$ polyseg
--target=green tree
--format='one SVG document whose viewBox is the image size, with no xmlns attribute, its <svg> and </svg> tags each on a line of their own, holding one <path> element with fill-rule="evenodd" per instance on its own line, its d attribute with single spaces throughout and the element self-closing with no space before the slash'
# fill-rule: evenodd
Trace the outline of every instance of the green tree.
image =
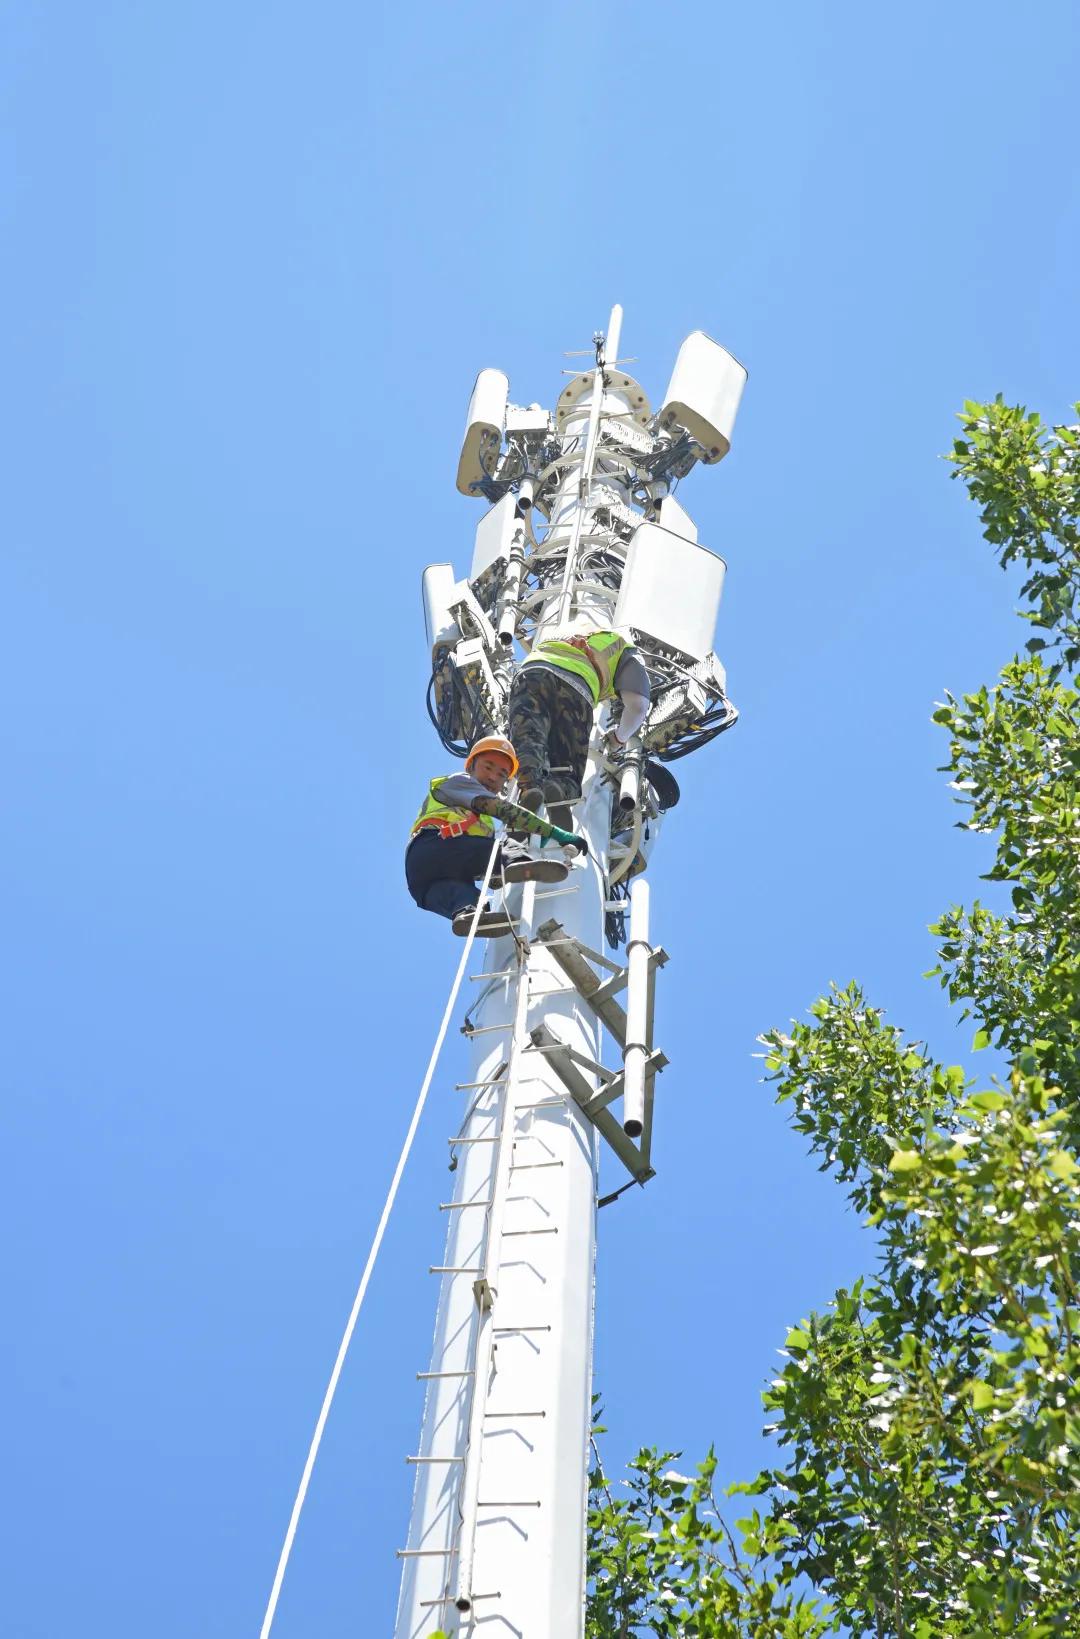
<svg viewBox="0 0 1080 1639">
<path fill-rule="evenodd" d="M 785 1366 L 763 1396 L 783 1461 L 743 1487 L 760 1505 L 730 1533 L 714 1494 L 712 1454 L 690 1481 L 666 1471 L 673 1458 L 641 1452 L 617 1501 L 598 1467 L 592 1479 L 589 1639 L 646 1634 L 738 1635 L 750 1639 L 834 1630 L 886 1639 L 989 1635 L 1080 1635 L 1080 663 L 1080 434 L 999 400 L 965 406 L 950 460 L 981 512 L 982 529 L 1004 565 L 1024 565 L 1022 595 L 1034 634 L 993 687 L 943 702 L 933 714 L 949 734 L 949 773 L 969 829 L 994 835 L 997 853 L 988 879 L 1004 885 L 1004 909 L 952 908 L 937 925 L 940 985 L 977 1027 L 974 1048 L 997 1047 L 1009 1069 L 983 1083 L 933 1059 L 851 984 L 818 1000 L 807 1022 L 763 1036 L 768 1077 L 822 1166 L 831 1171 L 879 1237 L 877 1270 L 787 1333 Z"/>
</svg>

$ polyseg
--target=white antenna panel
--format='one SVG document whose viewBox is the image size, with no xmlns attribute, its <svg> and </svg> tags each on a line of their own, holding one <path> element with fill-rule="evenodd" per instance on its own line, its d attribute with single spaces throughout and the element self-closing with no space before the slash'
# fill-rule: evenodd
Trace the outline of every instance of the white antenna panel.
<svg viewBox="0 0 1080 1639">
<path fill-rule="evenodd" d="M 682 428 L 703 447 L 703 460 L 707 463 L 717 462 L 728 453 L 736 416 L 748 372 L 731 354 L 701 331 L 694 331 L 681 345 L 660 413 L 660 425 L 667 429 Z"/>
<path fill-rule="evenodd" d="M 508 561 L 515 531 L 520 526 L 517 514 L 517 497 L 509 492 L 493 507 L 482 516 L 476 530 L 473 558 L 469 579 L 474 583 L 491 566 L 501 560 Z"/>
<path fill-rule="evenodd" d="M 457 476 L 457 488 L 461 493 L 474 496 L 481 493 L 479 487 L 484 478 L 493 476 L 494 464 L 500 450 L 506 419 L 509 383 L 505 374 L 497 369 L 487 368 L 479 372 L 471 397 Z"/>
<path fill-rule="evenodd" d="M 696 525 L 674 496 L 668 494 L 659 503 L 659 524 L 665 529 L 689 541 L 696 543 L 699 538 Z"/>
<path fill-rule="evenodd" d="M 630 627 L 698 661 L 712 651 L 726 568 L 725 561 L 711 551 L 648 521 L 639 525 L 631 539 L 614 619 L 615 627 Z"/>
<path fill-rule="evenodd" d="M 450 614 L 450 606 L 455 600 L 456 581 L 452 564 L 446 563 L 430 565 L 422 573 L 422 593 L 427 641 L 430 650 L 440 641 L 453 641 L 461 635 Z"/>
</svg>

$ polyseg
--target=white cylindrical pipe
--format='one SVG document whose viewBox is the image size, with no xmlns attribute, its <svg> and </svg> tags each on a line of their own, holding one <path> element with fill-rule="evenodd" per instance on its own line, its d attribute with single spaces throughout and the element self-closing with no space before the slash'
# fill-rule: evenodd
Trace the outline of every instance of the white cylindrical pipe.
<svg viewBox="0 0 1080 1639">
<path fill-rule="evenodd" d="M 453 1202 L 477 1201 L 476 1207 L 448 1211 L 444 1267 L 443 1283 L 419 1453 L 439 1460 L 419 1463 L 394 1639 L 425 1639 L 437 1626 L 478 1634 L 482 1624 L 543 1639 L 580 1639 L 584 1629 L 585 1543 L 590 1412 L 597 1148 L 595 1130 L 571 1101 L 551 1064 L 529 1044 L 527 1031 L 544 1019 L 571 1048 L 594 1060 L 600 1058 L 600 1029 L 536 934 L 549 915 L 593 950 L 603 943 L 604 863 L 613 796 L 594 753 L 588 763 L 578 824 L 594 856 L 576 866 L 560 891 L 513 889 L 507 898 L 523 918 L 518 931 L 528 938 L 525 1051 L 510 1055 L 518 990 L 515 978 L 500 981 L 474 1016 L 481 1029 L 469 1081 L 490 1082 L 512 1055 L 511 1080 L 464 1093 L 470 1112 L 455 1181 Z M 500 1121 L 512 1120 L 511 1187 L 489 1228 L 484 1202 L 503 1199 L 499 1182 Z M 478 960 L 486 972 L 516 970 L 517 948 L 509 938 L 487 943 Z M 473 1268 L 498 1268 L 493 1310 L 482 1313 L 473 1297 Z"/>
<path fill-rule="evenodd" d="M 625 759 L 621 769 L 618 801 L 619 807 L 624 813 L 629 813 L 639 806 L 643 759 L 639 739 L 635 734 L 627 744 Z"/>
<path fill-rule="evenodd" d="M 394 1639 L 421 1639 L 439 1626 L 478 1633 L 480 1623 L 535 1639 L 579 1639 L 584 1630 L 585 1542 L 590 1411 L 597 1149 L 596 1131 L 571 1101 L 552 1064 L 529 1044 L 513 1055 L 516 979 L 499 981 L 475 1016 L 486 1034 L 478 1036 L 468 1106 L 454 1191 L 419 1455 L 416 1486 Z M 523 917 L 518 932 L 528 938 L 526 1033 L 542 1020 L 586 1059 L 600 1059 L 600 1029 L 536 934 L 549 916 L 588 948 L 603 948 L 607 857 L 613 797 L 594 733 L 576 822 L 591 851 L 559 889 L 513 890 L 508 897 Z M 593 471 L 583 486 L 580 462 L 568 464 L 547 509 L 549 524 L 540 554 L 579 556 L 583 513 L 594 501 L 600 466 L 595 447 L 596 402 L 587 396 L 562 422 L 564 449 L 585 447 L 593 427 Z M 568 611 L 559 571 L 533 606 L 536 637 L 547 635 L 563 621 L 600 627 L 612 620 L 616 591 L 581 602 L 581 570 L 570 569 Z M 513 1120 L 511 1186 L 486 1235 L 488 1201 L 499 1200 L 499 1124 Z M 505 938 L 487 945 L 480 958 L 486 972 L 516 971 L 517 947 Z M 492 1311 L 479 1309 L 471 1285 L 480 1265 L 499 1270 Z M 602 392 L 602 413 L 624 416 L 630 407 L 625 394 Z M 625 550 L 615 531 L 603 530 L 605 550 Z"/>
<path fill-rule="evenodd" d="M 524 563 L 525 537 L 524 525 L 518 524 L 500 593 L 497 632 L 500 643 L 507 649 L 512 645 L 516 631 L 521 581 Z"/>
<path fill-rule="evenodd" d="M 535 479 L 528 475 L 521 480 L 515 511 L 518 522 L 514 532 L 509 560 L 500 593 L 497 632 L 500 643 L 506 648 L 510 648 L 516 635 L 519 597 L 528 537 L 531 527 L 524 521 L 532 507 L 535 494 Z"/>
<path fill-rule="evenodd" d="M 457 1545 L 455 1607 L 462 1615 L 472 1611 L 482 1461 L 488 1403 L 495 1366 L 495 1324 L 504 1248 L 503 1233 L 506 1226 L 507 1201 L 516 1143 L 516 1076 L 509 1074 L 502 1091 L 489 1206 L 487 1210 L 480 1275 L 472 1282 L 477 1309 L 469 1423 L 458 1504 L 460 1522 Z M 525 1038 L 529 1000 L 528 980 L 518 984 L 513 1039 L 518 1048 Z M 527 892 L 521 897 L 531 902 L 533 893 Z"/>
<path fill-rule="evenodd" d="M 578 478 L 578 504 L 574 514 L 563 574 L 558 610 L 557 620 L 560 625 L 567 621 L 572 606 L 573 578 L 577 563 L 585 507 L 591 488 L 601 407 L 604 399 L 604 379 L 602 370 L 596 369 L 593 375 L 584 459 Z"/>
<path fill-rule="evenodd" d="M 651 951 L 649 943 L 649 884 L 642 875 L 632 882 L 630 889 L 630 930 L 627 951 L 626 1039 L 624 1057 L 623 1128 L 629 1137 L 639 1137 L 643 1131 L 645 1066 L 648 1053 L 647 1030 L 649 963 Z"/>
<path fill-rule="evenodd" d="M 611 311 L 607 333 L 605 340 L 604 356 L 606 365 L 610 368 L 616 365 L 621 336 L 621 328 L 623 317 L 623 310 L 620 304 L 615 304 Z"/>
<path fill-rule="evenodd" d="M 557 560 L 563 551 L 575 566 L 570 578 L 572 594 L 568 604 L 561 591 L 566 579 L 566 562 L 536 616 L 538 637 L 559 629 L 600 629 L 613 619 L 617 588 L 582 590 L 578 562 L 596 542 L 591 536 L 582 544 L 582 525 L 587 508 L 595 502 L 597 486 L 603 485 L 625 500 L 628 492 L 627 474 L 622 466 L 606 470 L 609 463 L 594 449 L 590 482 L 581 495 L 582 463 L 567 465 L 549 505 L 549 523 L 542 550 Z M 561 433 L 566 447 L 589 445 L 593 403 L 588 395 L 564 420 Z M 623 418 L 631 408 L 625 392 L 610 389 L 603 394 L 601 416 Z M 605 531 L 604 549 L 625 557 L 625 543 L 615 533 Z"/>
</svg>

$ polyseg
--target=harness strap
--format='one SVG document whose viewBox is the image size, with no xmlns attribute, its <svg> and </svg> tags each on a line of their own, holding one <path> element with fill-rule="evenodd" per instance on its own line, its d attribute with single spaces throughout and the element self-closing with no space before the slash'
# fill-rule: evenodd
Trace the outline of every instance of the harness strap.
<svg viewBox="0 0 1080 1639">
<path fill-rule="evenodd" d="M 480 823 L 481 817 L 473 811 L 464 811 L 461 821 L 444 821 L 434 817 L 419 820 L 414 827 L 412 835 L 416 835 L 422 829 L 436 829 L 442 839 L 458 837 L 466 833 L 471 824 Z M 484 835 L 488 833 L 485 827 Z"/>
<path fill-rule="evenodd" d="M 613 691 L 611 663 L 606 650 L 597 650 L 583 634 L 575 634 L 567 637 L 544 640 L 538 644 L 535 653 L 541 657 L 545 648 L 553 659 L 557 659 L 559 648 L 575 650 L 587 662 L 597 679 L 598 701 L 607 698 Z M 620 657 L 628 646 L 624 641 L 619 648 Z M 616 647 L 613 642 L 608 648 Z"/>
<path fill-rule="evenodd" d="M 579 650 L 590 663 L 598 677 L 601 698 L 610 690 L 610 670 L 604 652 L 596 651 L 584 636 L 576 635 L 566 640 L 570 646 Z"/>
</svg>

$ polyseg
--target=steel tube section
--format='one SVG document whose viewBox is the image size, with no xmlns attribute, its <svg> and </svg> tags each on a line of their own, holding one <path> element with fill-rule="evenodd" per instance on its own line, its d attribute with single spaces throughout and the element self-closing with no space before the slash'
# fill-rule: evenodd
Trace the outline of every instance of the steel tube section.
<svg viewBox="0 0 1080 1639">
<path fill-rule="evenodd" d="M 476 1371 L 476 1378 L 430 1377 L 419 1454 L 468 1456 L 466 1464 L 418 1464 L 409 1549 L 442 1549 L 405 1560 L 395 1639 L 426 1639 L 432 1600 L 456 1604 L 463 1632 L 474 1632 L 473 1589 L 500 1588 L 500 1599 L 483 1606 L 485 1623 L 498 1615 L 500 1629 L 542 1639 L 578 1639 L 583 1631 L 587 1461 L 590 1426 L 597 1147 L 595 1131 L 567 1096 L 554 1070 L 538 1052 L 518 1050 L 517 1031 L 502 1114 L 499 1088 L 490 1089 L 462 1130 L 468 1138 L 496 1132 L 500 1115 L 523 1162 L 537 1155 L 536 1138 L 546 1160 L 562 1164 L 511 1172 L 502 1227 L 485 1247 L 483 1212 L 449 1212 L 445 1265 L 466 1268 L 498 1260 L 497 1288 L 488 1311 L 478 1308 L 470 1275 L 443 1275 L 431 1370 Z M 552 1019 L 563 1038 L 589 1058 L 599 1059 L 600 1024 L 566 984 L 552 954 L 533 941 L 527 960 L 526 1024 Z M 559 900 L 563 925 L 591 947 L 602 941 L 603 878 L 593 858 L 575 867 L 568 882 L 576 890 Z M 499 1200 L 497 1153 L 504 1145 L 470 1144 L 462 1148 L 455 1195 L 461 1200 Z M 601 857 L 610 821 L 610 792 L 592 758 L 577 822 Z M 484 1023 L 513 1017 L 516 983 L 506 980 L 483 1004 Z M 481 1081 L 494 1074 L 506 1050 L 481 1036 L 471 1080 Z M 479 960 L 492 967 L 511 965 L 516 949 L 509 939 Z M 507 1504 L 495 1511 L 483 1505 L 492 1498 L 540 1499 L 541 1507 Z M 540 906 L 522 930 L 534 941 Z M 544 1416 L 515 1417 L 523 1406 Z"/>
<path fill-rule="evenodd" d="M 516 633 L 521 582 L 529 530 L 525 520 L 532 506 L 535 490 L 535 480 L 529 476 L 521 480 L 516 508 L 517 523 L 512 540 L 510 555 L 500 594 L 496 628 L 500 643 L 508 649 L 512 644 Z"/>
<path fill-rule="evenodd" d="M 649 884 L 642 875 L 632 881 L 630 889 L 630 928 L 627 952 L 626 1043 L 624 1050 L 624 1072 L 623 1129 L 628 1136 L 636 1138 L 642 1134 L 644 1122 L 645 1070 L 649 1050 L 648 1035 L 649 957 Z"/>
<path fill-rule="evenodd" d="M 585 456 L 578 478 L 578 504 L 573 518 L 571 537 L 568 545 L 556 622 L 558 626 L 565 625 L 570 613 L 573 588 L 573 576 L 576 568 L 586 504 L 589 497 L 593 476 L 601 408 L 604 400 L 604 372 L 598 368 L 594 372 L 587 426 Z"/>
<path fill-rule="evenodd" d="M 511 1074 L 505 1084 L 491 1205 L 486 1228 L 483 1273 L 472 1289 L 480 1312 L 476 1322 L 475 1366 L 463 1479 L 458 1504 L 460 1519 L 455 1606 L 462 1615 L 471 1611 L 483 1443 L 494 1359 L 494 1320 L 497 1307 L 508 1196 L 515 1146 L 515 1096 L 520 1078 Z M 515 1021 L 511 1066 L 518 1059 L 524 1040 L 529 994 L 529 977 L 521 968 L 515 984 Z M 523 892 L 523 911 L 530 911 L 536 888 L 532 887 Z"/>
<path fill-rule="evenodd" d="M 618 349 L 620 344 L 623 315 L 623 310 L 620 304 L 615 304 L 611 310 L 605 343 L 605 362 L 609 368 L 615 367 L 617 362 Z"/>
<path fill-rule="evenodd" d="M 612 621 L 617 592 L 579 573 L 579 564 L 587 559 L 595 546 L 624 559 L 627 544 L 609 530 L 585 525 L 590 502 L 597 503 L 600 488 L 613 494 L 621 501 L 626 501 L 628 490 L 626 470 L 608 462 L 602 450 L 592 449 L 590 481 L 583 500 L 581 492 L 581 473 L 577 465 L 567 468 L 551 503 L 549 527 L 543 543 L 544 554 L 568 553 L 563 569 L 564 582 L 567 565 L 574 565 L 566 598 L 561 585 L 556 603 L 550 597 L 528 600 L 544 604 L 540 624 L 553 628 L 601 628 Z M 588 444 L 594 402 L 582 401 L 565 419 L 562 436 L 569 446 L 578 441 Z M 622 392 L 604 391 L 598 413 L 598 423 L 607 415 L 622 418 L 631 412 L 628 398 Z"/>
<path fill-rule="evenodd" d="M 639 738 L 635 734 L 627 744 L 625 759 L 621 770 L 618 802 L 621 810 L 628 813 L 637 808 L 640 800 L 640 795 L 643 757 Z"/>
<path fill-rule="evenodd" d="M 524 562 L 525 526 L 518 524 L 500 596 L 497 632 L 500 643 L 506 648 L 511 647 L 515 635 L 518 616 L 518 604 Z"/>
<path fill-rule="evenodd" d="M 528 986 L 518 1013 L 518 979 L 509 974 L 484 997 L 469 1082 L 481 1085 L 458 1128 L 464 1140 L 504 1136 L 503 1142 L 464 1142 L 455 1176 L 454 1202 L 494 1202 L 494 1207 L 446 1212 L 446 1270 L 497 1269 L 489 1308 L 478 1299 L 470 1273 L 443 1273 L 418 1455 L 467 1458 L 464 1463 L 418 1463 L 394 1639 L 426 1639 L 437 1607 L 453 1612 L 459 1634 L 490 1631 L 539 1639 L 580 1639 L 584 1631 L 585 1539 L 591 1400 L 598 1143 L 595 1129 L 569 1096 L 551 1064 L 532 1048 L 529 1031 L 547 1020 L 566 1044 L 592 1061 L 600 1060 L 600 1025 L 536 934 L 547 913 L 533 889 L 517 887 L 506 896 L 529 943 L 521 983 Z M 594 735 L 574 827 L 589 839 L 590 855 L 576 862 L 557 904 L 565 932 L 592 949 L 602 947 L 607 852 L 613 791 L 605 780 Z M 568 543 L 592 494 L 579 495 L 577 473 L 571 466 L 553 503 L 547 547 Z M 577 618 L 611 623 L 616 593 L 591 594 L 584 614 L 571 570 L 569 589 Z M 518 949 L 509 937 L 478 953 L 477 971 L 516 970 Z M 537 613 L 537 635 L 549 635 L 561 617 L 561 576 Z M 567 440 L 583 429 L 592 406 L 585 405 L 562 428 Z M 601 393 L 605 410 L 624 415 L 630 406 L 620 395 Z M 509 1188 L 499 1189 L 499 1158 L 509 1158 Z M 475 1589 L 500 1591 L 475 1611 Z M 538 1154 L 553 1165 L 525 1168 Z"/>
</svg>

